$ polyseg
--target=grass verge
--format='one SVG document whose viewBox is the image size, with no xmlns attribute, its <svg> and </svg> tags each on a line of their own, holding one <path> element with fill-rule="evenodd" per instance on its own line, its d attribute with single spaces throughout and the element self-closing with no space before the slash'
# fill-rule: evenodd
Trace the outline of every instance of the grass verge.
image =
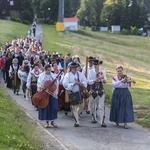
<svg viewBox="0 0 150 150">
<path fill-rule="evenodd" d="M 16 105 L 6 93 L 2 87 L 1 86 L 3 85 L 0 85 L 0 142 L 0 149 L 3 150 L 15 150 L 13 149 L 22 150 L 36 150 L 40 149 L 39 143 L 33 135 L 36 128 L 36 125 L 33 120 L 26 116 L 26 115 L 22 109 L 20 109 L 18 105 Z M 10 21 L 2 20 L 0 20 L 0 27 L 1 31 L 0 36 L 0 46 L 4 44 L 6 43 L 4 42 L 10 41 L 16 37 L 25 36 L 26 36 L 27 32 L 30 27 L 30 26 Z"/>
<path fill-rule="evenodd" d="M 13 149 L 22 150 L 36 150 L 40 149 L 40 146 L 33 135 L 35 131 L 36 125 L 32 119 L 29 119 L 22 109 L 19 108 L 11 99 L 5 92 L 3 88 L 1 86 L 0 89 L 0 98 L 1 96 L 0 103 L 0 128 L 1 126 L 0 134 L 0 148 L 3 149 L 10 149 L 15 150 Z"/>
<path fill-rule="evenodd" d="M 18 37 L 26 36 L 27 34 L 28 29 L 29 31 L 30 26 L 28 25 L 23 24 L 15 22 L 4 20 L 0 20 L 0 27 L 1 31 L 0 36 L 0 46 L 4 44 L 8 41 L 9 41 L 9 42 L 17 36 Z"/>
</svg>

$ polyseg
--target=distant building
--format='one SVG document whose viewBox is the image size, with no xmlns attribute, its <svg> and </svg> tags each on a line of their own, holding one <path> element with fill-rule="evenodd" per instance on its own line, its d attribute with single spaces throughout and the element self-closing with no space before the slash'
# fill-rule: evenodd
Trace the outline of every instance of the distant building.
<svg viewBox="0 0 150 150">
<path fill-rule="evenodd" d="M 64 18 L 64 28 L 65 30 L 76 31 L 78 30 L 78 18 Z"/>
<path fill-rule="evenodd" d="M 10 17 L 10 18 L 15 17 L 20 17 L 21 15 L 21 0 L 0 0 L 0 18 L 2 19 L 6 19 Z"/>
</svg>

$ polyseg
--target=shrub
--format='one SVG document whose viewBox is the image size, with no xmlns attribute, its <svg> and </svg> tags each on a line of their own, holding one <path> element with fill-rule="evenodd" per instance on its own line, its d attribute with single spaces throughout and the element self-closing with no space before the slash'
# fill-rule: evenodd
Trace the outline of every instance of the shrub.
<svg viewBox="0 0 150 150">
<path fill-rule="evenodd" d="M 19 18 L 11 18 L 11 20 L 17 22 L 22 23 L 22 20 Z"/>
<path fill-rule="evenodd" d="M 129 33 L 127 29 L 122 29 L 121 33 L 125 35 L 128 35 Z"/>
<path fill-rule="evenodd" d="M 29 25 L 31 23 L 27 20 L 23 20 L 22 23 Z"/>
<path fill-rule="evenodd" d="M 136 26 L 131 26 L 130 29 L 130 34 L 135 35 L 137 34 L 137 30 Z"/>
</svg>

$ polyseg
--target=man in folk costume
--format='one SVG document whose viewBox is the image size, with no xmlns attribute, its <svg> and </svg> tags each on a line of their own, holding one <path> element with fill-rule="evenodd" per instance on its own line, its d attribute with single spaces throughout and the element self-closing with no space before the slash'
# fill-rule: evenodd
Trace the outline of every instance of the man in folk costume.
<svg viewBox="0 0 150 150">
<path fill-rule="evenodd" d="M 10 66 L 9 73 L 9 77 L 11 78 L 13 85 L 13 89 L 15 95 L 16 91 L 18 96 L 19 94 L 20 86 L 21 82 L 18 76 L 19 65 L 18 64 L 18 59 L 16 58 L 15 57 L 12 61 L 12 65 Z"/>
<path fill-rule="evenodd" d="M 39 76 L 42 72 L 39 68 L 39 65 L 38 64 L 34 64 L 33 68 L 30 72 L 27 79 L 27 84 L 26 85 L 29 91 L 30 89 L 31 93 L 31 101 L 33 96 L 37 91 L 37 83 Z M 32 105 L 35 105 L 33 103 L 32 101 Z"/>
<path fill-rule="evenodd" d="M 104 117 L 105 119 L 104 115 L 105 111 L 104 109 L 105 93 L 103 87 L 103 86 L 106 82 L 107 78 L 106 79 L 106 74 L 104 70 L 100 69 L 100 64 L 102 64 L 102 61 L 96 60 L 93 61 L 94 66 L 94 70 L 93 68 L 89 73 L 88 78 L 88 84 L 91 85 L 92 85 L 92 106 L 91 110 L 92 118 L 92 123 L 97 123 L 97 110 L 98 112 L 98 116 L 100 117 L 100 121 L 101 127 L 106 127 L 105 123 L 104 122 Z M 95 85 L 99 85 L 96 87 L 95 89 Z M 98 76 L 101 75 L 100 77 Z M 103 88 L 100 88 L 101 87 Z"/>
<path fill-rule="evenodd" d="M 86 66 L 84 66 L 82 71 L 83 73 L 86 77 L 88 76 L 90 71 L 93 69 L 94 69 L 94 65 L 93 64 L 94 59 L 91 55 L 88 59 L 88 66 L 86 71 Z M 86 110 L 87 114 L 90 114 L 91 107 L 91 103 L 92 99 L 91 94 L 90 96 L 87 100 L 88 105 L 86 109 L 88 110 Z M 89 91 L 90 93 L 90 88 Z M 89 85 L 88 87 L 90 87 Z M 87 74 L 87 75 L 86 76 L 86 74 Z"/>
<path fill-rule="evenodd" d="M 79 92 L 80 94 L 80 86 L 88 87 L 87 86 L 87 81 L 85 77 L 82 72 L 77 71 L 78 64 L 74 62 L 72 62 L 69 67 L 70 67 L 70 71 L 64 76 L 63 83 L 64 88 L 70 92 L 74 92 L 72 93 Z M 83 101 L 81 100 L 82 101 L 78 101 L 74 103 L 71 103 L 71 100 L 70 102 L 72 111 L 74 116 L 75 122 L 74 126 L 77 127 L 79 126 L 79 116 L 80 114 L 83 110 Z"/>
</svg>

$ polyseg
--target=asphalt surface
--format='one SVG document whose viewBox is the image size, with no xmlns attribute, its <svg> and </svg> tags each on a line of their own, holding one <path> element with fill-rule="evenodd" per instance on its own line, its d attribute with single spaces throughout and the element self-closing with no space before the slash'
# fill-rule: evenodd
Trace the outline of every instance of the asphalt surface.
<svg viewBox="0 0 150 150">
<path fill-rule="evenodd" d="M 147 129 L 145 129 L 135 123 L 129 124 L 130 128 L 128 129 L 124 129 L 122 124 L 117 127 L 114 123 L 109 122 L 109 109 L 106 109 L 106 120 L 105 122 L 107 126 L 108 127 L 104 128 L 100 127 L 100 123 L 94 124 L 91 123 L 91 116 L 85 113 L 84 111 L 81 116 L 80 123 L 81 123 L 80 127 L 75 128 L 73 125 L 74 121 L 70 112 L 66 116 L 64 112 L 65 111 L 59 111 L 58 114 L 58 118 L 56 121 L 58 128 L 45 128 L 45 122 L 42 122 L 38 120 L 38 111 L 35 111 L 34 107 L 32 105 L 30 100 L 26 100 L 23 96 L 23 92 L 20 92 L 20 95 L 15 95 L 12 90 L 5 88 L 7 92 L 18 105 L 23 108 L 27 115 L 34 120 L 37 124 L 37 128 L 41 129 L 37 131 L 42 133 L 44 135 L 39 134 L 41 137 L 41 141 L 45 136 L 44 140 L 46 146 L 47 144 L 47 150 L 48 150 L 50 145 L 51 146 L 55 149 L 62 150 L 60 149 L 77 150 L 149 150 L 150 148 L 150 131 Z M 53 140 L 53 141 L 49 146 L 49 141 Z"/>
<path fill-rule="evenodd" d="M 38 112 L 36 111 L 32 105 L 30 100 L 26 100 L 23 96 L 23 94 L 21 90 L 20 95 L 14 95 L 12 90 L 6 88 L 4 83 L 3 84 L 6 90 L 6 91 L 11 97 L 19 106 L 23 108 L 27 115 L 37 123 L 37 126 L 38 130 L 36 134 L 40 137 L 41 141 L 44 142 L 44 150 L 51 150 L 49 149 L 58 150 L 150 150 L 150 131 L 147 129 L 145 129 L 135 123 L 129 124 L 130 128 L 128 129 L 124 129 L 122 124 L 117 127 L 114 123 L 109 122 L 109 109 L 106 109 L 106 117 L 105 122 L 107 126 L 108 127 L 104 128 L 100 127 L 100 123 L 94 124 L 91 123 L 91 116 L 87 114 L 84 111 L 81 116 L 80 123 L 81 123 L 80 127 L 75 128 L 73 125 L 74 125 L 74 121 L 70 112 L 66 116 L 64 112 L 65 111 L 59 111 L 58 114 L 58 118 L 56 121 L 58 128 L 44 128 L 45 124 L 45 122 L 40 122 L 38 119 Z M 37 38 L 42 37 L 42 26 L 37 26 L 37 32 L 36 34 Z M 42 132 L 42 137 L 41 135 Z"/>
</svg>

